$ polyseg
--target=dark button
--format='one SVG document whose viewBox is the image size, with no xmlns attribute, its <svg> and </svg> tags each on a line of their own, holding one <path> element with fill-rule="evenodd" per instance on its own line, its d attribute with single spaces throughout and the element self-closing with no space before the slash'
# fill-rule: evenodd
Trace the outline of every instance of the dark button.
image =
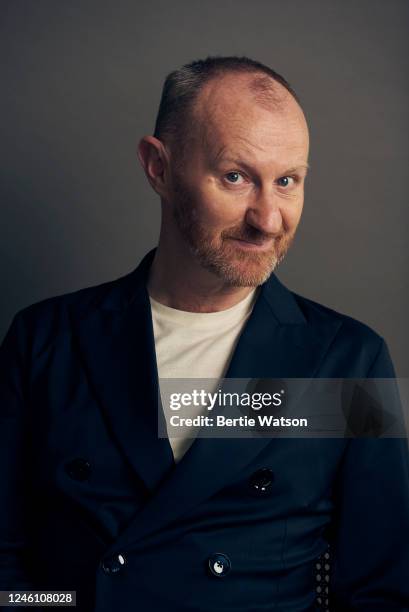
<svg viewBox="0 0 409 612">
<path fill-rule="evenodd" d="M 90 467 L 91 469 L 90 463 L 86 460 L 81 458 L 77 458 L 66 464 L 65 469 L 68 475 L 74 480 L 83 481 L 88 479 L 90 472 Z"/>
<path fill-rule="evenodd" d="M 208 564 L 210 571 L 214 576 L 219 577 L 223 577 L 227 575 L 231 568 L 231 564 L 230 560 L 226 554 L 220 553 L 215 553 L 210 556 L 208 560 Z"/>
<path fill-rule="evenodd" d="M 271 494 L 273 479 L 274 481 L 274 474 L 272 470 L 268 468 L 262 468 L 254 473 L 251 477 L 249 482 L 252 493 L 258 496 L 263 496 Z"/>
<path fill-rule="evenodd" d="M 126 559 L 124 555 L 119 553 L 105 559 L 101 563 L 101 567 L 105 574 L 110 575 L 115 574 L 121 571 L 125 567 L 126 563 Z"/>
</svg>

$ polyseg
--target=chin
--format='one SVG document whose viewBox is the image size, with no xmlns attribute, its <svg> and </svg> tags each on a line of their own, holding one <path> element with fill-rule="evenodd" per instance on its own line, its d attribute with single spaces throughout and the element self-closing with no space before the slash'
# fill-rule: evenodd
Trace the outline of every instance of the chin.
<svg viewBox="0 0 409 612">
<path fill-rule="evenodd" d="M 270 276 L 276 267 L 278 262 L 276 258 L 274 261 L 270 261 L 268 265 L 252 264 L 241 262 L 241 264 L 236 262 L 226 263 L 214 269 L 218 276 L 224 280 L 229 286 L 244 287 L 256 287 L 262 285 Z"/>
<path fill-rule="evenodd" d="M 284 244 L 276 245 L 275 249 L 268 252 L 260 253 L 251 253 L 238 249 L 232 248 L 230 244 L 223 244 L 213 245 L 210 241 L 200 240 L 191 243 L 192 252 L 203 267 L 214 274 L 225 282 L 228 286 L 245 287 L 256 287 L 261 285 L 268 280 L 274 270 L 284 257 L 291 241 L 287 239 Z"/>
</svg>

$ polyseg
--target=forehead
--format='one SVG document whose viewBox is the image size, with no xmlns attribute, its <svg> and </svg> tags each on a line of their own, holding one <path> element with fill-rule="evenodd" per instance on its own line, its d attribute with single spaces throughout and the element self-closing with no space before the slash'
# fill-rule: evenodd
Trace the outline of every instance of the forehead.
<svg viewBox="0 0 409 612">
<path fill-rule="evenodd" d="M 287 156 L 305 161 L 308 155 L 308 129 L 302 110 L 292 96 L 281 85 L 277 85 L 277 91 L 273 92 L 272 98 L 267 98 L 261 103 L 249 88 L 245 80 L 234 78 L 230 75 L 207 85 L 201 93 L 195 112 L 200 129 L 201 154 L 219 158 L 226 154 L 242 154 L 262 160 L 271 161 L 277 156 Z"/>
</svg>

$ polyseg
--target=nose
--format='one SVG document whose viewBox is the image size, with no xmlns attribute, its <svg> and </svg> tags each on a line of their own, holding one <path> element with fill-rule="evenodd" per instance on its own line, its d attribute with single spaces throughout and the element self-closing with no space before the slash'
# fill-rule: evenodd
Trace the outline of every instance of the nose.
<svg viewBox="0 0 409 612">
<path fill-rule="evenodd" d="M 269 193 L 261 193 L 257 200 L 252 203 L 247 210 L 245 218 L 246 222 L 258 230 L 267 234 L 275 235 L 281 232 L 283 221 L 281 211 L 275 194 Z"/>
</svg>

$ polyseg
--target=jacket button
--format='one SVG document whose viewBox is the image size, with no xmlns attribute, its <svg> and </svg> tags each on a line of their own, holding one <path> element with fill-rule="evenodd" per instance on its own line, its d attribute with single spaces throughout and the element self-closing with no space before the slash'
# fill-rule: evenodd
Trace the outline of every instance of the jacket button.
<svg viewBox="0 0 409 612">
<path fill-rule="evenodd" d="M 254 473 L 251 477 L 249 482 L 252 493 L 258 496 L 263 496 L 271 494 L 273 479 L 274 481 L 274 474 L 272 470 L 268 468 L 262 468 Z"/>
<path fill-rule="evenodd" d="M 90 467 L 91 469 L 90 463 L 86 460 L 81 458 L 77 458 L 66 464 L 65 469 L 67 473 L 72 479 L 80 481 L 84 481 L 88 479 L 90 472 Z"/>
<path fill-rule="evenodd" d="M 102 569 L 106 575 L 110 575 L 115 574 L 121 571 L 125 567 L 126 563 L 126 559 L 124 555 L 119 553 L 112 556 L 106 559 L 102 560 L 101 565 Z"/>
<path fill-rule="evenodd" d="M 208 562 L 208 566 L 211 574 L 217 577 L 223 577 L 227 575 L 231 568 L 231 564 L 230 560 L 228 556 L 222 553 L 214 553 L 209 557 Z"/>
</svg>

